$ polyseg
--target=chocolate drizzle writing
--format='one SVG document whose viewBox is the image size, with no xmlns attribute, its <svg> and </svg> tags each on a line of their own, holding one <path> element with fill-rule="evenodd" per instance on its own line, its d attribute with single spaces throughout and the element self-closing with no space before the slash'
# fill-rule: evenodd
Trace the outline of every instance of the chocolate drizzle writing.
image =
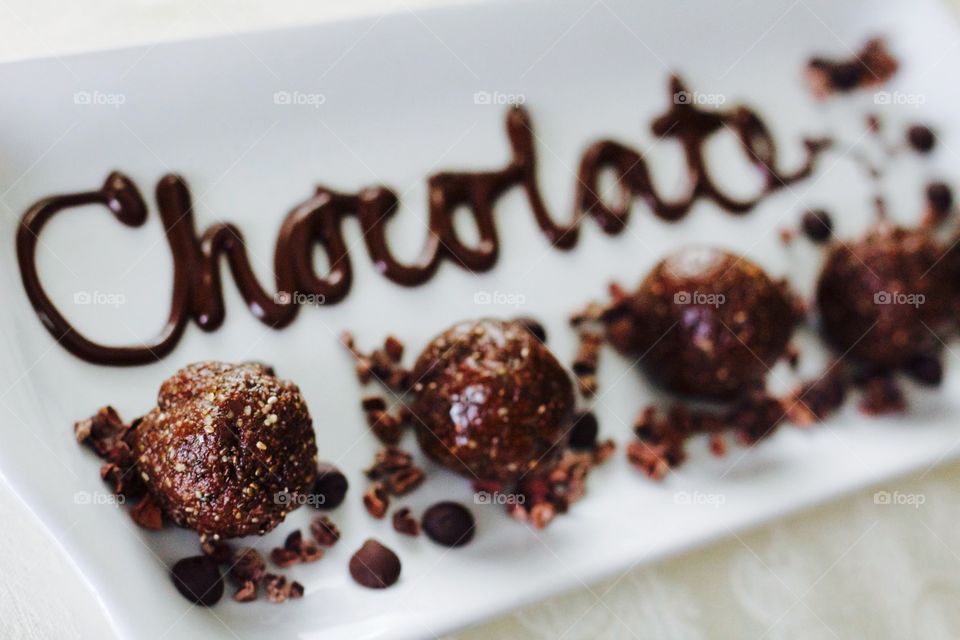
<svg viewBox="0 0 960 640">
<path fill-rule="evenodd" d="M 350 290 L 353 272 L 342 230 L 343 219 L 354 215 L 360 223 L 368 252 L 377 270 L 399 285 L 414 286 L 428 282 L 445 258 L 475 273 L 491 269 L 497 260 L 499 244 L 493 209 L 501 195 L 516 186 L 523 189 L 537 224 L 552 245 L 565 250 L 576 245 L 581 219 L 591 215 L 607 234 L 617 234 L 626 226 L 633 200 L 642 199 L 656 216 L 673 221 L 682 218 L 700 198 L 710 200 L 731 213 L 744 214 L 771 193 L 811 174 L 817 155 L 827 147 L 826 140 L 805 139 L 806 159 L 795 172 L 779 170 L 774 140 L 759 116 L 743 106 L 721 111 L 703 109 L 689 101 L 674 99 L 666 113 L 651 123 L 653 135 L 676 140 L 683 148 L 688 178 L 685 194 L 675 200 L 659 196 L 642 153 L 608 139 L 590 144 L 581 159 L 572 216 L 567 224 L 558 224 L 546 209 L 538 184 L 532 124 L 527 110 L 515 108 L 507 113 L 506 125 L 512 156 L 504 168 L 491 171 L 436 174 L 428 178 L 428 235 L 419 258 L 407 265 L 395 258 L 388 241 L 385 226 L 400 204 L 395 193 L 384 186 L 374 186 L 350 195 L 322 187 L 288 214 L 278 234 L 274 258 L 275 292 L 263 288 L 252 270 L 239 229 L 227 223 L 216 224 L 197 236 L 189 190 L 182 178 L 167 174 L 157 185 L 156 198 L 174 263 L 174 282 L 169 315 L 164 329 L 148 345 L 110 346 L 93 343 L 73 327 L 46 294 L 36 269 L 36 245 L 45 224 L 61 211 L 89 205 L 105 205 L 121 223 L 135 228 L 145 221 L 148 210 L 134 182 L 120 173 L 112 173 L 101 188 L 94 191 L 52 196 L 36 203 L 23 215 L 17 237 L 17 250 L 22 279 L 30 300 L 47 329 L 70 353 L 96 364 L 133 365 L 155 361 L 173 351 L 191 318 L 206 332 L 220 327 L 225 315 L 220 269 L 223 256 L 248 307 L 261 322 L 280 329 L 296 318 L 299 296 L 321 297 L 328 305 L 342 300 Z M 712 181 L 704 160 L 704 145 L 713 134 L 726 128 L 736 136 L 747 159 L 760 171 L 764 183 L 755 198 L 740 200 L 727 195 Z M 470 247 L 461 240 L 453 225 L 453 213 L 462 207 L 472 212 L 480 240 Z M 615 175 L 618 194 L 613 204 L 601 199 L 599 181 L 605 170 Z M 325 276 L 315 273 L 312 257 L 317 245 L 325 252 L 331 268 Z M 670 95 L 690 95 L 676 76 L 671 80 Z"/>
</svg>

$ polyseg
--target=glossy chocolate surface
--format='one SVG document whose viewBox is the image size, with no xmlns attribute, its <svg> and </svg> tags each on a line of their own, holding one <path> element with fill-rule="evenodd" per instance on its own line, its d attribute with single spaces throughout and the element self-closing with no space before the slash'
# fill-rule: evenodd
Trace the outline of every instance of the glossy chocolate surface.
<svg viewBox="0 0 960 640">
<path fill-rule="evenodd" d="M 829 144 L 823 140 L 805 140 L 806 161 L 794 172 L 780 170 L 773 136 L 758 115 L 744 106 L 715 111 L 675 98 L 687 91 L 679 77 L 670 81 L 670 104 L 666 112 L 650 124 L 653 135 L 678 141 L 684 152 L 687 177 L 685 192 L 675 200 L 659 195 L 645 159 L 639 151 L 609 139 L 590 144 L 580 159 L 573 213 L 567 223 L 557 222 L 547 209 L 540 192 L 532 121 L 527 111 L 519 106 L 507 112 L 506 128 L 512 154 L 504 168 L 486 171 L 437 173 L 428 178 L 429 207 L 427 236 L 419 258 L 410 264 L 399 261 L 391 249 L 385 228 L 400 205 L 395 191 L 379 184 L 350 195 L 322 187 L 288 214 L 281 227 L 276 243 L 273 287 L 263 287 L 253 272 L 240 229 L 230 224 L 219 223 L 197 234 L 189 189 L 181 177 L 167 174 L 157 185 L 156 198 L 174 263 L 174 282 L 169 314 L 162 332 L 146 344 L 111 346 L 95 343 L 81 334 L 48 297 L 37 270 L 35 250 L 45 224 L 58 215 L 85 205 L 104 205 L 125 225 L 139 227 L 146 219 L 148 209 L 135 184 L 121 173 L 112 173 L 98 190 L 51 196 L 34 204 L 22 217 L 17 237 L 18 261 L 27 295 L 46 328 L 68 351 L 89 362 L 113 365 L 135 365 L 155 361 L 172 352 L 191 319 L 206 331 L 216 330 L 225 319 L 220 267 L 224 257 L 235 283 L 253 314 L 267 326 L 280 329 L 294 320 L 300 295 L 332 305 L 347 296 L 352 283 L 352 265 L 341 227 L 345 218 L 356 217 L 362 227 L 367 251 L 376 269 L 391 281 L 410 287 L 428 282 L 444 259 L 476 273 L 492 269 L 498 257 L 499 243 L 493 210 L 502 194 L 518 186 L 525 192 L 533 217 L 551 245 L 564 250 L 576 246 L 581 219 L 592 216 L 607 234 L 618 234 L 625 228 L 633 201 L 640 198 L 655 215 L 670 221 L 682 219 L 699 199 L 710 200 L 730 213 L 745 214 L 767 195 L 811 174 L 817 155 Z M 714 134 L 725 130 L 734 133 L 747 160 L 762 174 L 763 185 L 756 197 L 742 200 L 728 195 L 712 181 L 704 157 L 704 145 Z M 473 213 L 480 241 L 471 247 L 463 241 L 453 226 L 453 213 L 463 206 Z M 615 203 L 604 202 L 599 195 L 600 175 L 610 169 L 617 176 L 618 194 Z M 315 273 L 313 252 L 318 245 L 332 265 L 328 274 Z"/>
</svg>

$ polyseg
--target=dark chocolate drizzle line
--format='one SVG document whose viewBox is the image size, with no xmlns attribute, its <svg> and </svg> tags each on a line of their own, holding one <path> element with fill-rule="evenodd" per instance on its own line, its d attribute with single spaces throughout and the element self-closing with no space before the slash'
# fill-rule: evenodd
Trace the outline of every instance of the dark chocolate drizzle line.
<svg viewBox="0 0 960 640">
<path fill-rule="evenodd" d="M 23 215 L 17 237 L 18 260 L 25 289 L 44 325 L 72 354 L 96 364 L 133 365 L 155 361 L 172 352 L 191 318 L 205 331 L 217 330 L 225 316 L 220 269 L 221 257 L 225 257 L 236 285 L 256 318 L 277 329 L 292 322 L 298 311 L 296 295 L 322 296 L 327 305 L 345 298 L 352 282 L 352 269 L 341 227 L 344 218 L 355 216 L 360 223 L 368 252 L 379 272 L 399 285 L 414 286 L 427 282 L 446 258 L 475 273 L 490 270 L 497 260 L 499 245 L 493 210 L 500 196 L 513 187 L 522 187 L 540 229 L 554 246 L 565 250 L 576 245 L 581 219 L 591 215 L 608 235 L 620 233 L 628 222 L 632 201 L 640 197 L 657 216 L 672 221 L 682 218 L 699 198 L 708 199 L 734 214 L 745 213 L 774 191 L 811 174 L 817 155 L 828 145 L 825 140 L 805 140 L 807 160 L 792 174 L 778 170 L 774 140 L 758 115 L 743 106 L 724 111 L 705 110 L 687 102 L 674 100 L 666 113 L 651 123 L 654 135 L 676 139 L 684 150 L 689 181 L 685 195 L 673 201 L 659 196 L 642 154 L 611 139 L 589 145 L 581 159 L 572 220 L 559 225 L 546 209 L 538 184 L 533 131 L 528 111 L 518 107 L 509 111 L 505 122 L 513 156 L 504 168 L 492 171 L 436 174 L 428 178 L 429 234 L 419 258 L 409 265 L 395 259 L 386 236 L 386 223 L 398 209 L 398 197 L 387 187 L 375 186 L 352 195 L 321 188 L 287 215 L 278 234 L 274 262 L 275 290 L 287 295 L 275 295 L 261 286 L 250 265 L 240 230 L 229 224 L 216 224 L 197 236 L 189 190 L 182 178 L 168 174 L 157 184 L 156 199 L 174 261 L 174 283 L 169 316 L 163 330 L 151 343 L 137 346 L 109 346 L 92 343 L 71 325 L 48 297 L 38 276 L 35 257 L 37 240 L 45 224 L 62 210 L 93 204 L 106 205 L 121 223 L 137 228 L 146 220 L 147 208 L 135 184 L 121 173 L 112 173 L 99 190 L 48 197 L 36 203 Z M 764 186 L 755 198 L 741 201 L 724 194 L 711 180 L 703 156 L 704 142 L 725 126 L 738 137 L 742 150 L 764 176 Z M 453 227 L 453 213 L 461 206 L 472 211 L 480 241 L 471 247 L 463 243 Z M 604 202 L 598 194 L 600 175 L 610 169 L 617 177 L 619 195 L 615 204 Z M 331 266 L 327 275 L 316 274 L 311 260 L 315 244 L 323 248 Z M 679 78 L 671 79 L 671 97 L 686 91 Z"/>
</svg>

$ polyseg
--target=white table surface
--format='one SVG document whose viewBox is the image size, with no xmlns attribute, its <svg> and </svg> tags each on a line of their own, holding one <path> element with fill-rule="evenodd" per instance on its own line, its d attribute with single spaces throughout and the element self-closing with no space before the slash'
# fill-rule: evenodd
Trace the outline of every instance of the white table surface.
<svg viewBox="0 0 960 640">
<path fill-rule="evenodd" d="M 799 637 L 960 638 L 960 500 L 957 496 L 960 464 L 950 464 L 877 488 L 923 501 L 921 506 L 876 504 L 874 489 L 652 567 L 630 571 L 617 578 L 535 606 L 460 634 L 460 638 L 517 637 L 572 638 L 692 638 L 723 637 L 756 638 Z M 83 0 L 0 0 L 0 61 L 225 33 L 241 36 L 244 31 L 382 11 L 418 11 L 431 4 L 452 4 L 451 0 L 347 0 L 263 2 L 228 0 Z M 99 612 L 94 595 L 41 530 L 31 514 L 4 484 L 0 488 L 0 638 L 108 638 L 111 632 Z"/>
</svg>

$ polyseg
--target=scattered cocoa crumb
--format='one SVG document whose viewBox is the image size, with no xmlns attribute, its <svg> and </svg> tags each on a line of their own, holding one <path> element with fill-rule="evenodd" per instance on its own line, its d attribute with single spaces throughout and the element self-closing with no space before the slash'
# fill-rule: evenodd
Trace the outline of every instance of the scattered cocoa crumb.
<svg viewBox="0 0 960 640">
<path fill-rule="evenodd" d="M 366 416 L 367 423 L 373 433 L 383 444 L 392 446 L 398 444 L 402 438 L 408 425 L 401 415 L 390 414 L 386 409 L 376 409 L 367 411 Z"/>
<path fill-rule="evenodd" d="M 151 530 L 159 530 L 163 528 L 163 513 L 150 494 L 146 494 L 140 501 L 131 511 L 131 516 L 135 523 L 144 528 Z"/>
<path fill-rule="evenodd" d="M 264 584 L 267 595 L 269 601 L 275 603 L 281 603 L 289 599 L 293 599 L 302 598 L 304 591 L 303 585 L 295 581 L 288 581 L 283 575 L 267 574 L 264 578 Z"/>
<path fill-rule="evenodd" d="M 583 309 L 571 315 L 569 321 L 571 326 L 575 328 L 579 328 L 585 325 L 599 322 L 607 310 L 608 306 L 595 302 L 591 302 Z"/>
<path fill-rule="evenodd" d="M 847 376 L 839 366 L 831 366 L 830 370 L 824 375 L 795 389 L 785 401 L 787 417 L 790 422 L 799 426 L 808 426 L 816 422 L 821 422 L 841 407 L 846 399 L 848 383 Z"/>
<path fill-rule="evenodd" d="M 758 390 L 750 393 L 733 407 L 726 419 L 742 444 L 751 445 L 772 434 L 785 418 L 785 408 L 780 400 L 769 395 L 764 391 Z"/>
<path fill-rule="evenodd" d="M 365 412 L 382 411 L 386 411 L 387 407 L 387 401 L 381 396 L 371 395 L 373 396 L 365 396 L 361 401 L 362 408 Z"/>
<path fill-rule="evenodd" d="M 627 444 L 626 453 L 628 461 L 636 468 L 652 479 L 657 480 L 664 478 L 669 471 L 670 467 L 665 458 L 665 445 L 651 445 L 642 441 L 633 441 Z"/>
<path fill-rule="evenodd" d="M 255 549 L 251 547 L 246 547 L 237 551 L 234 557 L 232 565 L 229 570 L 229 576 L 232 582 L 236 585 L 241 586 L 248 582 L 258 582 L 263 579 L 266 573 L 266 565 L 260 553 Z"/>
<path fill-rule="evenodd" d="M 313 562 L 320 559 L 323 555 L 323 551 L 314 541 L 305 539 L 300 530 L 296 530 L 289 534 L 284 543 L 284 548 L 296 553 L 300 562 L 306 563 Z"/>
<path fill-rule="evenodd" d="M 862 389 L 863 393 L 860 404 L 861 412 L 869 416 L 876 416 L 903 412 L 906 408 L 906 401 L 900 386 L 892 375 L 884 375 L 870 378 L 864 384 Z"/>
<path fill-rule="evenodd" d="M 582 451 L 566 450 L 557 464 L 549 469 L 538 470 L 521 479 L 514 491 L 514 499 L 507 501 L 507 512 L 515 519 L 529 523 L 536 528 L 543 528 L 551 522 L 556 515 L 564 513 L 585 494 L 587 477 L 592 468 L 609 458 L 614 446 L 612 441 L 606 441 L 593 451 Z"/>
<path fill-rule="evenodd" d="M 74 428 L 76 438 L 79 443 L 88 445 L 101 457 L 106 458 L 118 443 L 121 442 L 129 427 L 123 423 L 115 409 L 109 405 L 98 410 L 96 414 L 90 418 L 76 422 Z"/>
<path fill-rule="evenodd" d="M 397 363 L 401 361 L 404 353 L 404 344 L 395 337 L 391 335 L 386 338 L 384 344 L 384 350 L 392 362 Z"/>
<path fill-rule="evenodd" d="M 404 535 L 413 536 L 418 536 L 420 533 L 420 524 L 412 514 L 411 510 L 406 507 L 402 507 L 394 512 L 392 519 L 392 524 L 395 531 Z"/>
<path fill-rule="evenodd" d="M 728 446 L 723 434 L 732 432 L 742 444 L 751 445 L 768 436 L 785 420 L 786 412 L 783 401 L 770 395 L 758 388 L 748 392 L 730 408 L 722 412 L 699 411 L 694 412 L 681 405 L 672 406 L 664 417 L 654 406 L 649 406 L 640 413 L 633 427 L 638 440 L 630 443 L 626 449 L 627 459 L 632 465 L 652 479 L 659 480 L 665 477 L 669 470 L 683 463 L 687 459 L 686 442 L 695 434 L 705 434 L 709 435 L 711 452 L 715 455 L 724 455 Z"/>
<path fill-rule="evenodd" d="M 861 50 L 849 60 L 831 60 L 819 57 L 812 59 L 807 66 L 807 79 L 811 90 L 815 97 L 823 99 L 835 93 L 846 93 L 859 88 L 874 87 L 884 84 L 898 69 L 899 63 L 888 51 L 884 40 L 877 37 L 868 41 Z"/>
<path fill-rule="evenodd" d="M 270 560 L 276 565 L 282 568 L 286 568 L 294 565 L 300 563 L 300 555 L 295 551 L 282 547 L 276 547 L 270 551 Z"/>
<path fill-rule="evenodd" d="M 356 347 L 354 337 L 348 332 L 343 332 L 341 336 L 341 342 L 348 349 L 355 359 L 358 378 L 361 383 L 365 384 L 375 378 L 379 382 L 388 388 L 400 393 L 407 392 L 409 385 L 411 373 L 400 364 L 404 349 L 403 344 L 394 337 L 388 336 L 382 348 L 367 354 L 361 352 Z"/>
<path fill-rule="evenodd" d="M 425 478 L 425 472 L 414 463 L 412 455 L 405 451 L 396 447 L 388 446 L 377 452 L 373 465 L 364 472 L 369 479 L 378 483 L 386 495 L 399 496 L 405 495 L 418 488 Z"/>
<path fill-rule="evenodd" d="M 791 228 L 784 228 L 779 231 L 779 237 L 782 244 L 786 246 L 791 246 L 796 237 L 797 233 L 795 229 Z"/>
<path fill-rule="evenodd" d="M 364 495 L 363 500 L 364 505 L 367 510 L 374 518 L 381 519 L 384 517 L 389 507 L 389 496 L 379 482 L 372 485 Z"/>
<path fill-rule="evenodd" d="M 596 465 L 601 465 L 611 458 L 616 449 L 616 445 L 613 439 L 608 439 L 597 444 L 597 446 L 592 450 L 593 462 Z"/>
<path fill-rule="evenodd" d="M 141 477 L 134 467 L 131 459 L 130 465 L 125 467 L 112 462 L 107 462 L 102 465 L 100 471 L 101 479 L 107 483 L 114 494 L 123 496 L 129 499 L 139 498 L 145 494 L 146 490 Z"/>
<path fill-rule="evenodd" d="M 257 599 L 257 592 L 258 590 L 257 583 L 252 581 L 246 581 L 236 590 L 233 596 L 233 599 L 238 602 L 244 603 L 253 601 Z"/>
<path fill-rule="evenodd" d="M 572 365 L 572 370 L 576 376 L 581 393 L 587 397 L 592 397 L 598 389 L 597 379 L 596 375 L 598 366 L 600 349 L 604 341 L 603 335 L 598 332 L 590 330 L 581 330 L 579 334 L 579 347 Z"/>
<path fill-rule="evenodd" d="M 310 530 L 315 540 L 320 544 L 329 547 L 334 545 L 340 539 L 340 532 L 337 526 L 326 516 L 318 516 L 311 521 Z"/>
</svg>

